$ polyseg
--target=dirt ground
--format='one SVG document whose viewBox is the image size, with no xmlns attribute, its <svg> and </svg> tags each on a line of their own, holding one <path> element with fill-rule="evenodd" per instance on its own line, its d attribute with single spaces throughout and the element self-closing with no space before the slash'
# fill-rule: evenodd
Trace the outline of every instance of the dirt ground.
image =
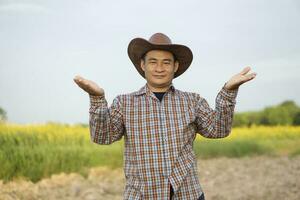
<svg viewBox="0 0 300 200">
<path fill-rule="evenodd" d="M 258 156 L 260 157 L 230 158 L 220 158 L 204 160 L 198 160 L 199 178 L 207 200 L 278 200 L 300 200 L 300 156 L 292 158 L 284 157 L 272 157 Z M 92 168 L 87 179 L 77 174 L 64 174 L 54 175 L 48 179 L 44 179 L 39 182 L 34 184 L 28 181 L 19 180 L 3 184 L 0 180 L 0 200 L 72 200 L 118 200 L 122 198 L 124 183 L 123 169 L 111 170 L 104 168 Z"/>
</svg>

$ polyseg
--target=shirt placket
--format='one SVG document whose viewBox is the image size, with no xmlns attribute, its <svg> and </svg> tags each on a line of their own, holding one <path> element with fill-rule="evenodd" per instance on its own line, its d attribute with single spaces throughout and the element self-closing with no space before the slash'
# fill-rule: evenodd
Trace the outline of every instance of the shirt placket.
<svg viewBox="0 0 300 200">
<path fill-rule="evenodd" d="M 160 141 L 163 156 L 163 160 L 162 164 L 163 172 L 162 176 L 164 177 L 164 185 L 167 187 L 164 187 L 164 195 L 162 196 L 168 197 L 169 193 L 170 193 L 169 182 L 169 178 L 171 174 L 171 164 L 169 148 L 169 144 L 166 125 L 167 125 L 167 121 L 165 109 L 165 103 L 164 103 L 167 98 L 169 98 L 169 92 L 166 93 L 163 98 L 161 102 L 159 100 L 153 93 L 149 92 L 149 94 L 153 99 L 158 107 L 157 112 L 158 110 L 159 124 L 159 136 L 161 143 Z"/>
<path fill-rule="evenodd" d="M 169 148 L 169 141 L 167 133 L 166 125 L 167 121 L 166 120 L 165 103 L 165 99 L 168 94 L 167 92 L 160 103 L 160 101 L 158 101 L 159 107 L 159 114 L 160 122 L 159 120 L 160 126 L 159 124 L 160 130 L 160 134 L 159 134 L 162 146 L 163 160 L 164 158 L 163 164 L 162 162 L 163 171 L 163 175 L 165 184 L 164 185 L 168 186 L 168 187 L 165 187 L 166 196 L 168 196 L 170 192 L 169 189 L 169 177 L 171 173 L 171 164 Z"/>
</svg>

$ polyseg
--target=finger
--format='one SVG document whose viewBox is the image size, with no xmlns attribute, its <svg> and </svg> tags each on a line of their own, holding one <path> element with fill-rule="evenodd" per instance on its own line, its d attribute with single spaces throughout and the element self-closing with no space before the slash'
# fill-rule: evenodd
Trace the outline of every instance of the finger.
<svg viewBox="0 0 300 200">
<path fill-rule="evenodd" d="M 76 76 L 74 79 L 75 83 L 80 87 L 83 89 L 87 89 L 89 86 L 89 84 L 87 80 L 79 76 Z"/>
<path fill-rule="evenodd" d="M 86 89 L 86 85 L 82 82 L 76 81 L 75 82 L 80 88 L 85 89 Z"/>
<path fill-rule="evenodd" d="M 252 74 L 245 75 L 244 78 L 244 82 L 251 80 L 255 78 L 257 74 L 255 73 L 250 73 Z"/>
<path fill-rule="evenodd" d="M 244 75 L 248 73 L 251 69 L 250 67 L 246 67 L 239 73 L 242 75 Z"/>
<path fill-rule="evenodd" d="M 76 77 L 78 78 L 74 80 L 79 87 L 82 87 L 80 88 L 87 90 L 85 89 L 89 89 L 90 85 L 89 81 L 88 80 L 81 77 Z"/>
<path fill-rule="evenodd" d="M 78 75 L 76 75 L 73 80 L 76 82 L 82 82 L 80 81 L 84 80 L 84 78 Z"/>
<path fill-rule="evenodd" d="M 89 84 L 79 83 L 78 86 L 87 92 L 91 89 L 90 88 Z"/>
<path fill-rule="evenodd" d="M 91 88 L 91 84 L 86 80 L 85 80 L 80 84 L 82 84 L 82 88 L 86 90 L 89 90 Z"/>
<path fill-rule="evenodd" d="M 76 75 L 74 78 L 74 80 L 83 79 L 83 77 L 79 75 Z"/>
</svg>

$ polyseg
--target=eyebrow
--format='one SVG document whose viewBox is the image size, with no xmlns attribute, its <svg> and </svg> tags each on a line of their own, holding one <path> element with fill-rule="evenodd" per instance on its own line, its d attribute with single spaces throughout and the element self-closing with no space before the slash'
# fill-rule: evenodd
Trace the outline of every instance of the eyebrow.
<svg viewBox="0 0 300 200">
<path fill-rule="evenodd" d="M 157 61 L 158 59 L 151 57 L 147 60 L 152 61 Z M 171 62 L 173 60 L 171 59 L 163 59 L 163 61 L 167 61 Z"/>
</svg>

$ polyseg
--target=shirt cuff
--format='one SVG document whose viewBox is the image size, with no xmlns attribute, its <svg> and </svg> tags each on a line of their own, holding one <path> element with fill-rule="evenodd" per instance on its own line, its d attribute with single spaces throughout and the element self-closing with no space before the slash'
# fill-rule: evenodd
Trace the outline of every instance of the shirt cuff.
<svg viewBox="0 0 300 200">
<path fill-rule="evenodd" d="M 102 105 L 107 102 L 106 101 L 106 100 L 104 96 L 99 96 L 91 95 L 89 94 L 90 101 L 90 105 L 93 106 L 97 106 Z"/>
<path fill-rule="evenodd" d="M 229 90 L 225 88 L 225 85 L 224 85 L 221 90 L 221 95 L 227 99 L 231 100 L 235 100 L 237 96 L 238 92 L 238 88 L 233 90 Z"/>
</svg>

